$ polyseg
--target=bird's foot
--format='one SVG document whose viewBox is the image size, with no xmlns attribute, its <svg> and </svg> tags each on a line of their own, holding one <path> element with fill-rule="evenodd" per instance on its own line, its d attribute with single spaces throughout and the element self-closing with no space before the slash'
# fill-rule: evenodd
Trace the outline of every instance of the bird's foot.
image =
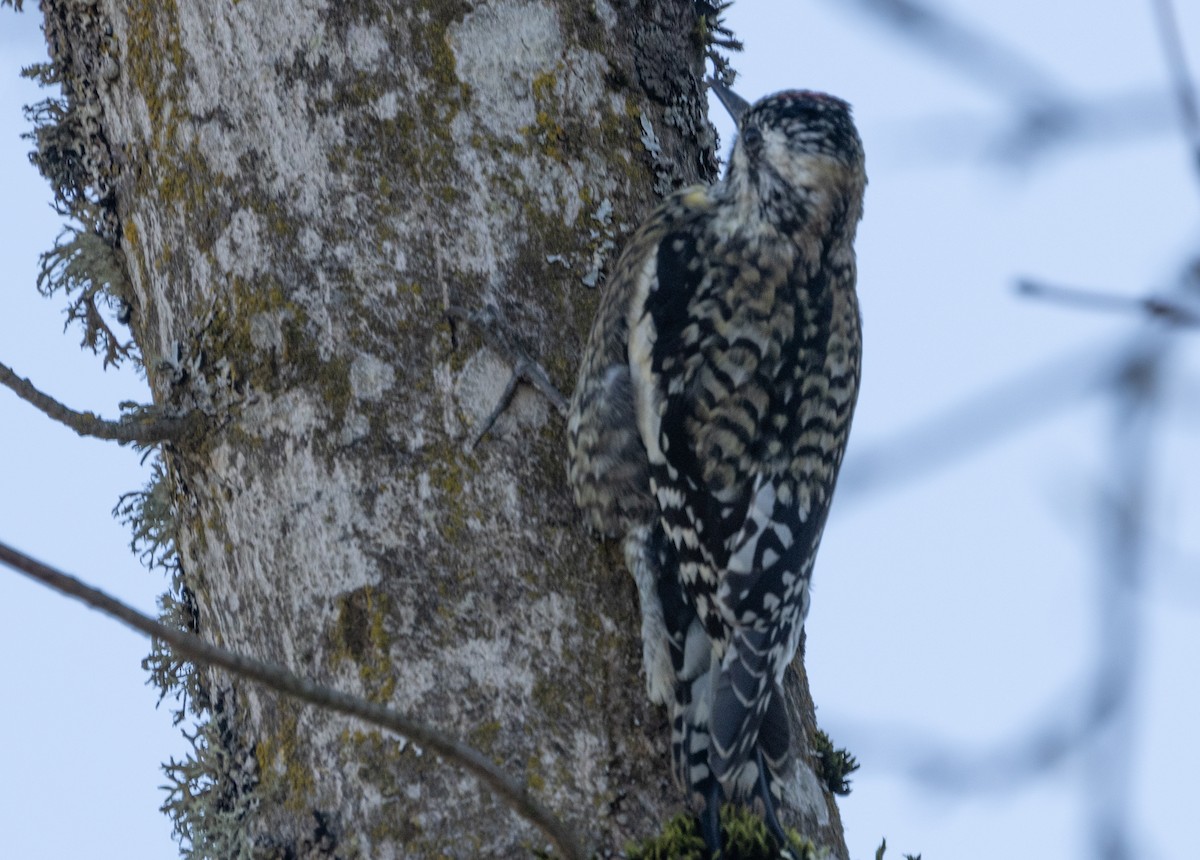
<svg viewBox="0 0 1200 860">
<path fill-rule="evenodd" d="M 568 399 L 554 386 L 544 368 L 530 357 L 516 342 L 498 308 L 490 305 L 481 310 L 471 311 L 459 306 L 451 305 L 446 311 L 448 318 L 465 323 L 479 331 L 488 346 L 507 360 L 512 366 L 511 375 L 493 410 L 477 426 L 468 443 L 468 450 L 475 448 L 491 429 L 499 417 L 509 405 L 516 391 L 517 385 L 523 382 L 532 386 L 546 397 L 560 414 L 566 416 L 569 406 Z"/>
<path fill-rule="evenodd" d="M 754 795 L 756 808 L 758 807 L 768 831 L 780 852 L 780 857 L 786 860 L 795 860 L 795 856 L 791 848 L 791 841 L 776 814 L 774 798 L 769 788 L 768 773 L 761 750 L 757 750 L 757 759 L 758 777 L 755 787 Z"/>
<path fill-rule="evenodd" d="M 704 792 L 704 807 L 697 817 L 698 829 L 712 860 L 721 860 L 723 853 L 723 844 L 720 820 L 721 790 L 717 779 L 709 777 L 710 784 Z"/>
</svg>

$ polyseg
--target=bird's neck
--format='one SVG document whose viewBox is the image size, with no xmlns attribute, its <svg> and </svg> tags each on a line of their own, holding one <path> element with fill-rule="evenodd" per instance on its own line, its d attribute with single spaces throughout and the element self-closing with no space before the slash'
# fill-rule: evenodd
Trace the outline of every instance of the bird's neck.
<svg viewBox="0 0 1200 860">
<path fill-rule="evenodd" d="M 834 194 L 819 186 L 797 188 L 778 182 L 772 183 L 743 181 L 735 174 L 728 178 L 721 192 L 729 205 L 724 231 L 752 244 L 786 242 L 795 247 L 799 256 L 814 265 L 830 254 L 838 255 L 840 249 L 830 242 L 852 248 L 858 214 L 848 210 L 848 195 Z"/>
</svg>

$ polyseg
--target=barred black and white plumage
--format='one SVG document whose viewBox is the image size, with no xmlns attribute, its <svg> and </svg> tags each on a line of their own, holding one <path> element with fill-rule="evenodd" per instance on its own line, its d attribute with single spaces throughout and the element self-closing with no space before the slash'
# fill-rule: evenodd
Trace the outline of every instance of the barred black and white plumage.
<svg viewBox="0 0 1200 860">
<path fill-rule="evenodd" d="M 587 346 L 569 416 L 569 472 L 577 501 L 594 529 L 625 538 L 626 556 L 642 597 L 644 655 L 650 696 L 672 706 L 674 772 L 689 794 L 703 798 L 705 837 L 719 851 L 716 811 L 719 801 L 761 802 L 767 822 L 778 840 L 784 837 L 773 812 L 790 765 L 788 729 L 780 685 L 798 644 L 809 602 L 808 585 L 848 435 L 858 389 L 861 341 L 853 244 L 866 180 L 861 145 L 846 103 L 825 94 L 789 90 L 749 104 L 716 84 L 740 129 L 725 179 L 713 186 L 684 189 L 667 199 L 636 232 L 614 268 Z"/>
</svg>

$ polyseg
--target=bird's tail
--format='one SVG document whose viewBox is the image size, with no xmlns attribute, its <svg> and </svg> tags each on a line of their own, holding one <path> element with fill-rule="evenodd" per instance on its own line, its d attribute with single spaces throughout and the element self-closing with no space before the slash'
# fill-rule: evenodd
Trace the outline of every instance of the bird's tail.
<svg viewBox="0 0 1200 860">
<path fill-rule="evenodd" d="M 710 764 L 710 745 L 709 724 L 714 676 L 711 657 L 712 649 L 711 641 L 698 619 L 693 617 L 680 642 L 673 641 L 672 654 L 676 670 L 675 700 L 672 715 L 672 755 L 677 782 L 694 798 L 699 797 L 699 803 L 705 803 L 713 795 L 716 785 Z"/>
<path fill-rule="evenodd" d="M 737 629 L 732 636 L 714 683 L 708 724 L 709 762 L 714 776 L 720 783 L 727 797 L 737 800 L 748 800 L 758 791 L 760 762 L 766 769 L 766 782 L 776 803 L 781 802 L 783 783 L 790 761 L 790 737 L 784 700 L 770 659 L 771 651 L 778 651 L 774 638 L 777 632 Z"/>
<path fill-rule="evenodd" d="M 677 550 L 665 534 L 660 523 L 656 523 L 646 540 L 644 557 L 655 560 L 652 566 L 656 574 L 657 601 L 669 646 L 671 676 L 672 757 L 674 777 L 693 801 L 699 796 L 700 805 L 706 804 L 718 788 L 709 765 L 709 744 L 708 723 L 715 673 L 712 668 L 712 643 L 681 583 Z"/>
<path fill-rule="evenodd" d="M 784 699 L 769 658 L 776 634 L 736 629 L 720 663 L 713 659 L 713 643 L 681 586 L 675 549 L 660 529 L 653 530 L 647 543 L 648 552 L 658 560 L 658 597 L 669 642 L 674 679 L 674 698 L 672 710 L 672 755 L 675 780 L 702 807 L 716 798 L 749 802 L 759 791 L 759 765 L 766 766 L 765 782 L 777 804 L 781 802 L 783 783 L 790 766 L 790 737 Z"/>
</svg>

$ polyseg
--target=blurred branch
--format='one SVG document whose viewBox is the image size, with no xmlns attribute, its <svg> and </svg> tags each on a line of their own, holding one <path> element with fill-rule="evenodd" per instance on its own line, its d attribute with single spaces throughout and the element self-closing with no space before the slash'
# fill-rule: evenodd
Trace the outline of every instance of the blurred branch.
<svg viewBox="0 0 1200 860">
<path fill-rule="evenodd" d="M 143 447 L 163 442 L 178 441 L 199 424 L 198 412 L 182 417 L 170 417 L 159 414 L 153 407 L 140 407 L 118 421 L 106 420 L 90 412 L 84 413 L 73 410 L 36 388 L 28 379 L 20 377 L 7 365 L 0 363 L 0 385 L 4 385 L 44 414 L 80 435 L 126 444 L 131 443 Z"/>
<path fill-rule="evenodd" d="M 947 155 L 970 159 L 985 158 L 1020 165 L 1050 152 L 1055 147 L 1120 143 L 1165 133 L 1174 129 L 1176 120 L 1170 99 L 1160 92 L 1136 91 L 1059 104 L 1050 109 L 1035 106 L 1015 109 L 1015 114 L 1001 122 L 968 113 L 947 114 L 893 124 L 887 137 L 895 148 L 917 154 L 940 165 L 945 163 Z"/>
<path fill-rule="evenodd" d="M 1017 731 L 1011 739 L 999 742 L 986 752 L 948 744 L 934 736 L 886 725 L 827 719 L 839 738 L 875 767 L 888 768 L 905 773 L 909 778 L 948 793 L 967 791 L 1000 791 L 1010 789 L 1051 769 L 1079 751 L 1111 718 L 1124 694 L 1122 687 L 1099 673 L 1096 682 L 1082 704 L 1074 694 L 1066 697 L 1074 706 L 1060 702 L 1050 708 L 1055 716 L 1031 728 Z"/>
<path fill-rule="evenodd" d="M 853 0 L 853 3 L 837 3 L 842 7 L 855 6 L 871 15 L 888 23 L 903 35 L 918 43 L 931 54 L 971 78 L 1023 105 L 1040 105 L 1046 108 L 1063 104 L 1068 100 L 1060 94 L 1050 75 L 1015 50 L 1004 45 L 990 35 L 958 22 L 945 13 L 915 0 Z"/>
<path fill-rule="evenodd" d="M 535 826 L 570 860 L 582 860 L 587 856 L 574 837 L 558 819 L 535 800 L 524 786 L 514 780 L 478 751 L 443 733 L 380 705 L 318 684 L 293 674 L 281 665 L 265 663 L 206 642 L 198 637 L 158 622 L 77 579 L 48 566 L 0 542 L 0 562 L 23 574 L 68 596 L 72 597 L 146 635 L 168 643 L 176 654 L 204 665 L 216 666 L 285 694 L 317 706 L 349 715 L 393 732 L 433 751 L 446 760 L 470 772 L 518 815 Z"/>
<path fill-rule="evenodd" d="M 1132 821 L 1132 752 L 1136 745 L 1135 690 L 1143 633 L 1140 593 L 1144 583 L 1147 502 L 1152 496 L 1152 462 L 1155 422 L 1171 341 L 1146 335 L 1139 350 L 1133 352 L 1114 385 L 1112 449 L 1108 462 L 1112 477 L 1111 492 L 1102 495 L 1097 534 L 1099 582 L 1097 638 L 1098 666 L 1102 681 L 1113 691 L 1112 711 L 1087 748 L 1082 778 L 1083 794 L 1088 799 L 1095 856 L 1107 860 L 1128 860 L 1135 855 Z"/>
<path fill-rule="evenodd" d="M 1088 310 L 1127 312 L 1139 312 L 1176 326 L 1200 326 L 1200 310 L 1189 308 L 1173 300 L 1154 297 L 1130 297 L 1093 290 L 1047 284 L 1030 279 L 1017 279 L 1016 290 L 1023 295 L 1053 301 Z"/>
<path fill-rule="evenodd" d="M 1193 166 L 1200 180 L 1200 109 L 1197 104 L 1197 96 L 1188 67 L 1173 5 L 1169 0 L 1154 0 L 1155 15 L 1185 134 L 1192 151 Z"/>
<path fill-rule="evenodd" d="M 1101 343 L 1075 351 L 975 393 L 883 441 L 852 446 L 838 482 L 838 509 L 862 496 L 915 480 L 959 461 L 1092 395 L 1124 385 L 1131 366 L 1137 366 L 1148 342 L 1166 350 L 1160 328 L 1143 330 L 1117 347 Z M 1200 286 L 1200 261 L 1187 263 L 1169 295 L 1149 298 L 1129 298 L 1078 288 L 1049 285 L 1029 279 L 1018 280 L 1018 292 L 1032 296 L 1102 310 L 1135 310 L 1178 327 L 1200 327 L 1200 309 L 1194 308 L 1194 299 Z"/>
<path fill-rule="evenodd" d="M 1128 347 L 1117 349 L 1107 345 L 1083 348 L 981 390 L 885 440 L 862 446 L 853 443 L 838 483 L 838 509 L 844 510 L 851 500 L 923 477 L 969 456 L 1100 391 L 1113 381 Z"/>
<path fill-rule="evenodd" d="M 1088 794 L 1093 798 L 1093 838 L 1105 848 L 1098 856 L 1115 859 L 1128 857 L 1127 752 L 1133 748 L 1131 715 L 1141 632 L 1138 601 L 1145 536 L 1144 507 L 1149 494 L 1149 457 L 1152 445 L 1152 419 L 1158 395 L 1158 379 L 1167 355 L 1167 344 L 1160 338 L 1146 337 L 1127 349 L 1120 363 L 1104 375 L 1114 394 L 1113 484 L 1102 499 L 1100 533 L 1098 655 L 1085 697 L 1067 694 L 1068 704 L 1056 703 L 1044 709 L 1052 716 L 983 752 L 949 745 L 934 738 L 882 725 L 839 723 L 835 732 L 875 765 L 904 771 L 912 778 L 944 792 L 1003 790 L 1028 781 L 1081 753 L 1086 756 Z"/>
<path fill-rule="evenodd" d="M 985 32 L 962 23 L 930 5 L 913 0 L 855 0 L 841 8 L 854 7 L 889 25 L 892 29 L 956 71 L 1010 101 L 1013 117 L 1002 130 L 980 132 L 986 124 L 975 117 L 954 117 L 924 122 L 932 131 L 920 133 L 922 139 L 935 141 L 941 159 L 948 140 L 953 148 L 1013 163 L 1028 161 L 1056 144 L 1118 140 L 1163 131 L 1172 120 L 1167 101 L 1156 91 L 1082 100 L 1068 94 L 1048 73 L 1029 58 Z M 1187 76 L 1178 32 L 1170 15 L 1169 0 L 1155 0 L 1164 18 L 1164 40 L 1170 40 L 1169 57 L 1179 101 L 1188 120 L 1200 171 L 1200 128 L 1194 92 Z"/>
</svg>

